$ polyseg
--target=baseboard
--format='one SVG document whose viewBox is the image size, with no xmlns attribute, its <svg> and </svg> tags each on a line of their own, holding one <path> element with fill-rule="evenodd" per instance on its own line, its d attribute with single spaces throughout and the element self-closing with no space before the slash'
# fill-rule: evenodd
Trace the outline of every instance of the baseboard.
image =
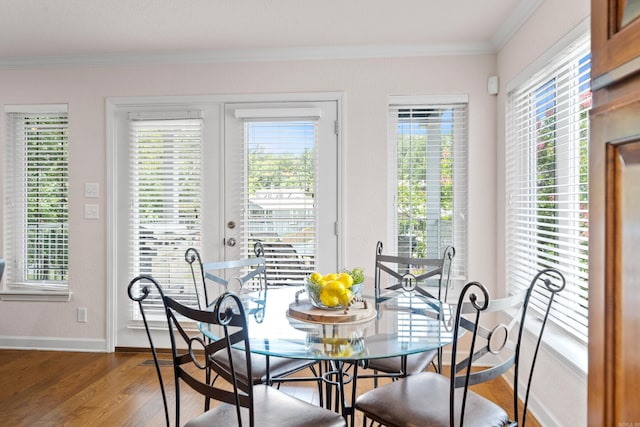
<svg viewBox="0 0 640 427">
<path fill-rule="evenodd" d="M 115 353 L 151 353 L 151 349 L 148 347 L 115 347 Z M 171 354 L 172 350 L 169 348 L 156 348 L 156 353 L 161 354 Z M 196 350 L 198 351 L 203 352 L 200 350 Z"/>
<path fill-rule="evenodd" d="M 73 338 L 51 337 L 31 337 L 9 336 L 0 336 L 0 349 L 38 350 L 59 351 L 99 352 L 106 352 L 106 339 L 87 339 Z"/>
</svg>

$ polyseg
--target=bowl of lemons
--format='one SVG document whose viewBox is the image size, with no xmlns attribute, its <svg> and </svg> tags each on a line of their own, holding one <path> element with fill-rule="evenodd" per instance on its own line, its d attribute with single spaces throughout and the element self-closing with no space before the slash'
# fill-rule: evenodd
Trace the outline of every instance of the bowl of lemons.
<svg viewBox="0 0 640 427">
<path fill-rule="evenodd" d="M 313 272 L 308 278 L 305 287 L 309 300 L 313 306 L 324 309 L 330 309 L 335 310 L 347 308 L 355 296 L 361 296 L 364 277 L 363 272 L 361 268 L 355 268 L 352 270 L 347 270 L 337 273 L 322 274 L 318 272 Z"/>
</svg>

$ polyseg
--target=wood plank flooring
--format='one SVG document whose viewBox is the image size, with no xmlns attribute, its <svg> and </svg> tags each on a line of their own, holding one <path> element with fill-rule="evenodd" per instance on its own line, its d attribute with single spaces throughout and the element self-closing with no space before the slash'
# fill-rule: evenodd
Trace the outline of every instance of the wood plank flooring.
<svg viewBox="0 0 640 427">
<path fill-rule="evenodd" d="M 7 426 L 24 427 L 43 426 L 129 426 L 152 427 L 164 425 L 164 412 L 158 383 L 153 364 L 144 364 L 151 358 L 150 353 L 92 353 L 0 350 L 0 424 Z M 494 382 L 477 386 L 474 390 L 506 408 L 511 408 L 512 393 L 505 382 L 500 379 Z M 203 406 L 203 399 L 183 386 L 181 423 L 201 413 Z M 318 403 L 318 392 L 314 385 L 307 383 L 288 383 L 280 389 L 299 398 Z M 173 397 L 172 368 L 168 366 L 162 368 L 170 401 Z M 357 393 L 361 393 L 372 387 L 372 380 L 359 380 Z M 528 417 L 527 426 L 540 426 L 533 417 Z M 361 425 L 361 416 L 357 414 L 356 425 Z M 173 426 L 173 407 L 169 412 Z"/>
</svg>

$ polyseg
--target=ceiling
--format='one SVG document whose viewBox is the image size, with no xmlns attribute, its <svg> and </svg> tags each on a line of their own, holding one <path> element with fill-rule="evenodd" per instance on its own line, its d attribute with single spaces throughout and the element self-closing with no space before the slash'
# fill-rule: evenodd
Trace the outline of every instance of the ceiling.
<svg viewBox="0 0 640 427">
<path fill-rule="evenodd" d="M 543 0 L 288 0 L 0 0 L 0 66 L 8 67 L 42 63 L 123 62 L 147 62 L 165 60 L 193 60 L 238 59 L 254 57 L 279 57 L 321 56 L 348 57 L 388 55 L 495 53 Z"/>
</svg>

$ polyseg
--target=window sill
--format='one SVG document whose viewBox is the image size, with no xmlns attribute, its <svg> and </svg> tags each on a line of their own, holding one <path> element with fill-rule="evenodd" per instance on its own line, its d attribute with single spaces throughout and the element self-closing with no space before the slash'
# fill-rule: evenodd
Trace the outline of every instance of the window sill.
<svg viewBox="0 0 640 427">
<path fill-rule="evenodd" d="M 16 290 L 0 289 L 0 300 L 7 301 L 30 301 L 53 302 L 66 302 L 70 301 L 71 293 L 70 291 L 57 291 L 35 290 Z"/>
<path fill-rule="evenodd" d="M 588 348 L 587 344 L 578 340 L 558 326 L 548 321 L 542 341 L 542 346 L 559 361 L 563 363 L 577 374 L 586 378 L 588 370 Z M 540 322 L 533 319 L 527 319 L 528 324 L 525 327 L 525 336 L 535 337 L 535 328 L 538 327 Z"/>
</svg>

